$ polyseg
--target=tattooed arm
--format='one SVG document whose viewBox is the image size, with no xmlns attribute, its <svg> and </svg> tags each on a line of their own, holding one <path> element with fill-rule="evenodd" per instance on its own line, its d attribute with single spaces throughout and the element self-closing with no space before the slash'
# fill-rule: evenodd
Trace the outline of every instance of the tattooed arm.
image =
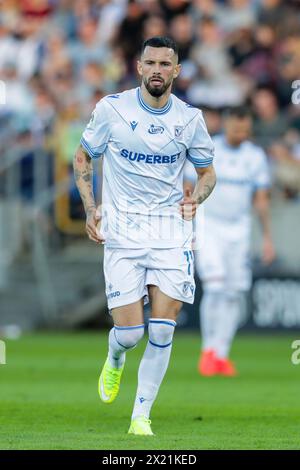
<svg viewBox="0 0 300 470">
<path fill-rule="evenodd" d="M 93 171 L 92 160 L 86 151 L 80 145 L 75 155 L 73 162 L 75 181 L 83 203 L 86 214 L 86 230 L 90 239 L 98 243 L 102 243 L 104 240 L 97 232 L 97 225 L 100 219 L 100 215 L 96 212 L 96 204 L 93 192 Z"/>
<path fill-rule="evenodd" d="M 198 205 L 205 201 L 210 194 L 214 188 L 216 183 L 216 176 L 215 171 L 213 165 L 203 168 L 195 168 L 198 175 L 198 179 L 192 194 L 191 187 L 186 186 L 184 199 L 180 203 L 180 210 L 182 215 L 185 220 L 191 220 L 195 216 Z"/>
<path fill-rule="evenodd" d="M 96 208 L 96 205 L 93 192 L 93 188 L 92 184 L 93 174 L 92 160 L 86 151 L 80 146 L 77 151 L 74 158 L 73 163 L 74 173 L 76 184 L 80 194 L 84 207 L 86 214 L 88 214 L 89 210 Z"/>
<path fill-rule="evenodd" d="M 216 183 L 216 176 L 215 171 L 213 165 L 211 165 L 205 168 L 196 168 L 197 174 L 198 176 L 198 180 L 193 193 L 192 196 L 196 201 L 197 204 L 201 204 L 210 194 L 214 188 Z"/>
</svg>

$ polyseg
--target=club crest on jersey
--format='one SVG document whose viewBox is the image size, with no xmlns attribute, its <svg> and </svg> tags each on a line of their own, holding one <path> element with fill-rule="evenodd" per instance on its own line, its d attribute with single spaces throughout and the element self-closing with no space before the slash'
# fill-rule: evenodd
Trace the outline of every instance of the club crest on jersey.
<svg viewBox="0 0 300 470">
<path fill-rule="evenodd" d="M 148 133 L 153 134 L 162 134 L 164 131 L 164 127 L 160 126 L 156 126 L 152 124 L 151 124 L 148 130 Z"/>
<path fill-rule="evenodd" d="M 130 124 L 133 131 L 134 131 L 138 123 L 139 122 L 133 121 L 131 121 Z"/>
<path fill-rule="evenodd" d="M 183 126 L 174 126 L 174 133 L 176 138 L 178 138 L 182 136 L 184 128 Z"/>
</svg>

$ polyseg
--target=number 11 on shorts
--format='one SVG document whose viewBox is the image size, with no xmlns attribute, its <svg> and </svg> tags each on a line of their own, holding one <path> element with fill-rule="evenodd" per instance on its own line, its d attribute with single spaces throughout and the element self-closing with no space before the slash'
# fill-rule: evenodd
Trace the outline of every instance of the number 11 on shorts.
<svg viewBox="0 0 300 470">
<path fill-rule="evenodd" d="M 190 260 L 192 259 L 192 252 L 190 251 L 184 251 L 184 255 L 186 256 L 188 265 L 188 275 L 192 274 L 191 273 L 191 264 Z"/>
</svg>

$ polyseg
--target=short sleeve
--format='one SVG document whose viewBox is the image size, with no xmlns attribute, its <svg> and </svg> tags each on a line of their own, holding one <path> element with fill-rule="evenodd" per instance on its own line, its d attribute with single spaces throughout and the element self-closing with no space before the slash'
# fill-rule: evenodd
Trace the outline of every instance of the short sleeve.
<svg viewBox="0 0 300 470">
<path fill-rule="evenodd" d="M 214 152 L 214 146 L 212 141 L 208 133 L 206 125 L 203 117 L 202 112 L 199 112 L 192 136 L 188 151 L 187 152 L 187 159 L 196 167 L 206 167 L 212 164 L 213 160 Z"/>
<path fill-rule="evenodd" d="M 266 189 L 270 188 L 271 184 L 270 172 L 268 164 L 267 157 L 263 150 L 257 149 L 253 176 L 253 190 L 255 191 L 259 189 Z"/>
<path fill-rule="evenodd" d="M 90 120 L 85 130 L 84 131 L 80 142 L 82 146 L 88 153 L 91 158 L 98 158 L 102 155 L 106 148 L 110 137 L 110 125 L 107 113 L 108 115 L 105 103 L 103 99 L 97 103 L 96 107 L 93 112 Z"/>
</svg>

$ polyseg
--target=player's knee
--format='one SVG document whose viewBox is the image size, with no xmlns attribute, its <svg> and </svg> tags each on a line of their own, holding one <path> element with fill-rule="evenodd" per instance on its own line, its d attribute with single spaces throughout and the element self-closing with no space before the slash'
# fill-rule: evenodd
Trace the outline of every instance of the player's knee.
<svg viewBox="0 0 300 470">
<path fill-rule="evenodd" d="M 129 327 L 121 327 L 115 326 L 114 329 L 114 333 L 116 340 L 120 346 L 121 346 L 127 349 L 131 349 L 131 348 L 135 347 L 142 338 L 144 334 L 144 325 L 137 325 L 139 326 Z"/>
<path fill-rule="evenodd" d="M 172 320 L 166 319 L 150 319 L 148 328 L 149 338 L 150 343 L 154 346 L 161 347 L 166 347 L 171 345 L 172 343 L 176 322 Z"/>
</svg>

